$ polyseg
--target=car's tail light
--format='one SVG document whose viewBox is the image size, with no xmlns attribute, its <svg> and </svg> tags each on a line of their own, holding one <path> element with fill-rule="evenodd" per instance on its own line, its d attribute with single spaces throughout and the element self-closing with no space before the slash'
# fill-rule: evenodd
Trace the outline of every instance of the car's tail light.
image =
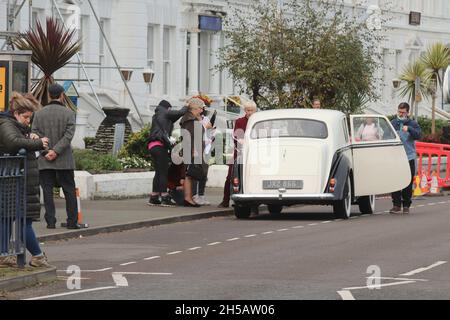
<svg viewBox="0 0 450 320">
<path fill-rule="evenodd" d="M 336 183 L 336 179 L 332 178 L 334 179 L 330 179 L 329 186 L 330 186 L 329 189 L 330 192 L 334 192 L 335 190 Z"/>
</svg>

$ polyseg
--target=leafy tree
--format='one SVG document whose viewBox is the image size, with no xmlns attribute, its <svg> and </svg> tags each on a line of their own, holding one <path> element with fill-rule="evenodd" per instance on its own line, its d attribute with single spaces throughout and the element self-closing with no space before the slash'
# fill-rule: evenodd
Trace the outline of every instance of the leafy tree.
<svg viewBox="0 0 450 320">
<path fill-rule="evenodd" d="M 217 67 L 221 70 L 227 69 L 233 77 L 243 92 L 249 93 L 262 109 L 302 107 L 309 107 L 314 98 L 320 98 L 325 108 L 336 109 L 349 113 L 360 111 L 366 103 L 377 99 L 374 71 L 379 67 L 377 46 L 380 38 L 379 34 L 367 28 L 363 17 L 355 16 L 351 17 L 346 14 L 341 6 L 324 0 L 315 1 L 311 0 L 297 1 L 293 0 L 280 6 L 272 2 L 268 4 L 260 1 L 253 1 L 247 10 L 236 11 L 225 20 L 226 45 L 220 50 L 221 64 Z"/>
<path fill-rule="evenodd" d="M 429 46 L 425 54 L 421 57 L 421 61 L 424 65 L 431 73 L 431 83 L 432 109 L 432 124 L 431 133 L 434 134 L 436 133 L 435 115 L 436 101 L 436 95 L 437 89 L 443 85 L 442 82 L 443 80 L 440 75 L 440 71 L 445 69 L 449 66 L 450 62 L 450 50 L 442 42 L 438 42 Z"/>
</svg>

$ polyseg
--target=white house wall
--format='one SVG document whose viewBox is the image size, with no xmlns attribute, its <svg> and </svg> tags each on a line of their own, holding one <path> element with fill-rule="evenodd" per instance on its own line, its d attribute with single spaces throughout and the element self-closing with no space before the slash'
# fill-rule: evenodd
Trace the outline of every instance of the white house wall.
<svg viewBox="0 0 450 320">
<path fill-rule="evenodd" d="M 134 69 L 134 73 L 129 85 L 140 111 L 145 113 L 149 105 L 155 105 L 162 99 L 166 99 L 178 106 L 182 105 L 187 96 L 200 92 L 214 96 L 217 105 L 223 104 L 222 98 L 237 91 L 228 72 L 216 73 L 212 67 L 217 58 L 213 55 L 214 46 L 224 45 L 223 34 L 197 30 L 198 14 L 211 14 L 206 10 L 232 12 L 229 6 L 246 7 L 249 1 L 188 0 L 92 0 L 95 9 L 105 24 L 105 31 L 120 65 Z M 429 44 L 439 40 L 450 44 L 450 0 L 367 0 L 364 5 L 378 5 L 383 9 L 390 5 L 389 14 L 392 18 L 388 23 L 387 40 L 380 47 L 385 65 L 379 73 L 384 82 L 380 88 L 381 100 L 371 107 L 385 113 L 391 113 L 402 99 L 395 95 L 392 88 L 392 80 L 412 58 L 424 51 Z M 100 62 L 100 35 L 98 26 L 86 0 L 77 0 L 81 7 L 83 40 L 82 58 L 87 64 L 87 71 L 98 93 L 107 93 L 119 104 L 123 104 L 123 84 L 117 71 L 113 69 L 100 70 L 88 67 Z M 142 69 L 147 67 L 148 25 L 154 26 L 154 49 L 153 66 L 155 77 L 150 92 L 142 77 Z M 201 48 L 199 53 L 200 65 L 197 85 L 191 81 L 187 87 L 186 78 L 196 79 L 192 67 L 198 67 L 198 63 L 192 59 L 186 60 L 187 38 L 192 35 L 200 37 Z M 163 58 L 164 46 L 164 28 L 169 28 L 170 40 L 170 68 L 167 92 L 164 92 L 164 62 Z M 33 0 L 33 8 L 42 23 L 52 12 L 51 0 Z M 85 78 L 81 68 L 66 68 L 55 75 L 62 78 Z M 422 12 L 422 24 L 418 26 L 410 26 L 408 22 L 410 10 Z M 0 1 L 0 29 L 6 30 L 6 1 Z M 28 12 L 26 4 L 19 16 L 21 31 L 28 29 Z M 114 67 L 112 56 L 104 43 L 103 66 Z M 92 95 L 88 82 L 78 82 L 79 92 L 84 92 Z M 351 8 L 357 0 L 345 0 L 344 3 Z M 133 108 L 128 96 L 126 103 L 128 107 Z M 189 74 L 185 73 L 189 65 Z"/>
</svg>

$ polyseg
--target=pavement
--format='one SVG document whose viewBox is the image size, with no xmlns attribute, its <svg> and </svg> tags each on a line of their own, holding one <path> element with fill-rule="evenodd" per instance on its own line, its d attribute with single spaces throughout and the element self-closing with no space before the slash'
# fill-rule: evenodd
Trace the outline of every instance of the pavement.
<svg viewBox="0 0 450 320">
<path fill-rule="evenodd" d="M 232 214 L 232 208 L 225 209 L 216 207 L 222 200 L 223 192 L 223 188 L 207 188 L 205 194 L 207 199 L 211 202 L 211 206 L 204 206 L 197 208 L 173 207 L 173 208 L 153 206 L 147 206 L 148 199 L 108 200 L 81 201 L 81 210 L 83 217 L 83 223 L 88 224 L 89 228 L 77 230 L 69 230 L 60 226 L 60 222 L 66 223 L 65 201 L 62 199 L 55 199 L 57 222 L 57 229 L 48 229 L 42 214 L 42 221 L 34 223 L 33 226 L 39 241 L 44 242 L 61 240 L 79 237 L 89 236 L 101 233 L 122 231 L 165 224 L 208 218 Z"/>
</svg>

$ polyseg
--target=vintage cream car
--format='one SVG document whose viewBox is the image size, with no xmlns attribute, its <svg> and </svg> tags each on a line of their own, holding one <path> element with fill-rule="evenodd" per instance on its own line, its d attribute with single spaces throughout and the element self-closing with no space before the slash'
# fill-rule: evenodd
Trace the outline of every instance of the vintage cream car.
<svg viewBox="0 0 450 320">
<path fill-rule="evenodd" d="M 279 214 L 284 206 L 303 204 L 332 205 L 335 216 L 346 219 L 350 217 L 352 204 L 358 204 L 361 213 L 373 213 L 375 206 L 375 195 L 389 193 L 402 189 L 408 185 L 412 179 L 406 153 L 398 135 L 386 117 L 379 115 L 352 115 L 348 120 L 345 114 L 338 111 L 310 109 L 282 109 L 255 113 L 250 119 L 234 167 L 232 183 L 232 197 L 235 214 L 237 218 L 249 218 L 252 207 L 266 204 L 271 214 Z"/>
</svg>

